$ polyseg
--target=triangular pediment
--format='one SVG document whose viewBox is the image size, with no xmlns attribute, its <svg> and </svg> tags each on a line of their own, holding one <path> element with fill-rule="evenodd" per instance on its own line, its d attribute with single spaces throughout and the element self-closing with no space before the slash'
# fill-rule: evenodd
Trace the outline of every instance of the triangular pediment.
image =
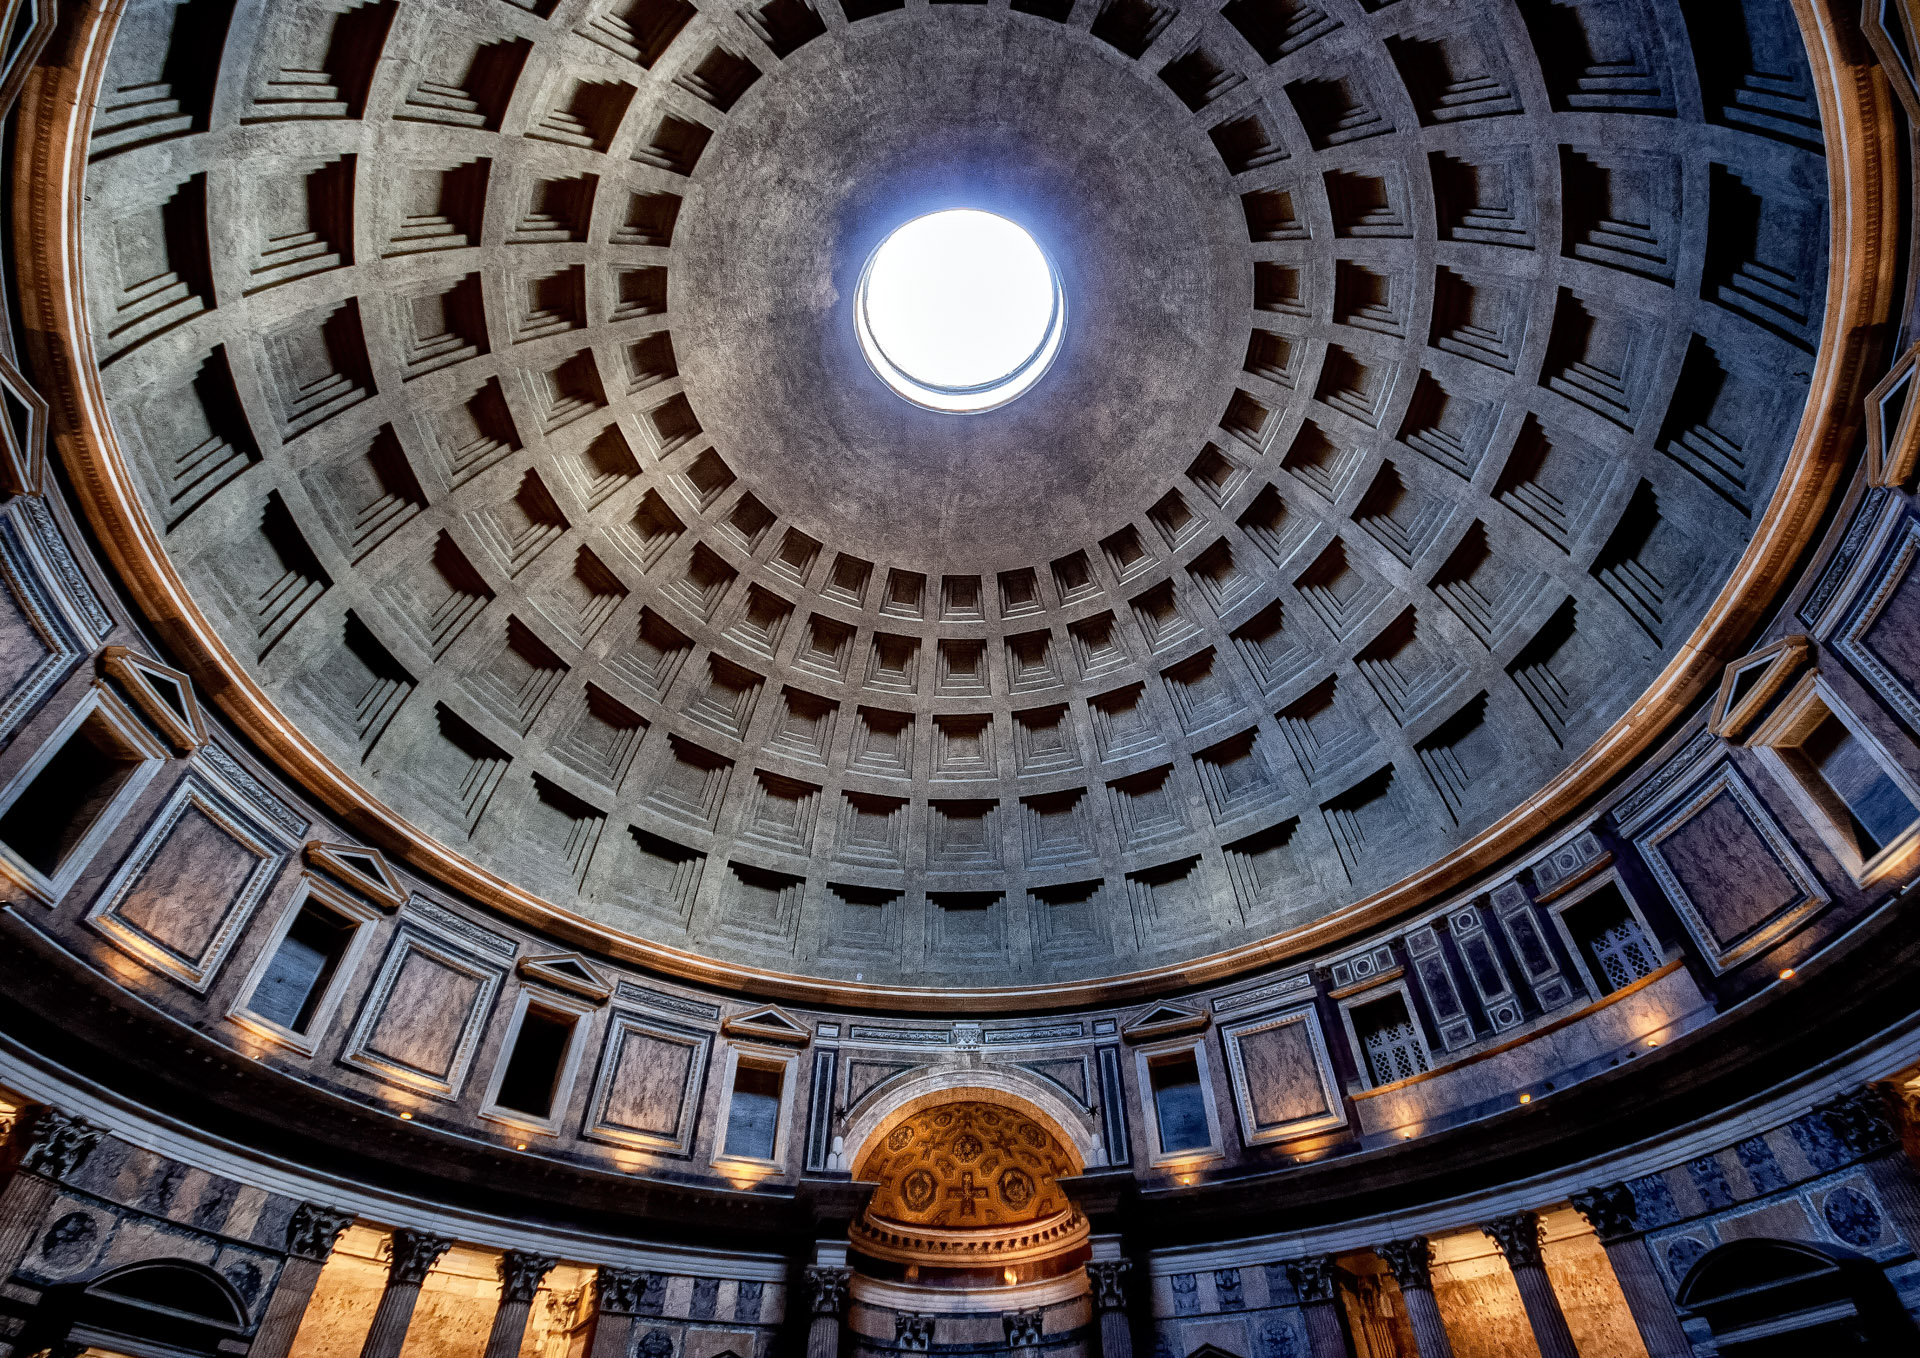
<svg viewBox="0 0 1920 1358">
<path fill-rule="evenodd" d="M 727 1018 L 722 1025 L 722 1031 L 730 1036 L 794 1046 L 805 1046 L 812 1037 L 809 1029 L 777 1006 L 766 1005 L 745 1013 Z"/>
<path fill-rule="evenodd" d="M 168 743 L 181 753 L 189 753 L 202 747 L 208 739 L 204 716 L 187 675 L 120 645 L 106 647 L 101 656 L 101 669 L 118 683 L 142 714 L 160 730 Z"/>
<path fill-rule="evenodd" d="M 1121 1034 L 1127 1041 L 1137 1043 L 1204 1030 L 1210 1021 L 1208 1015 L 1203 1011 L 1187 1005 L 1170 1002 L 1162 1002 L 1154 1005 L 1122 1027 Z"/>
<path fill-rule="evenodd" d="M 305 847 L 306 862 L 387 910 L 397 910 L 407 897 L 406 890 L 383 855 L 373 848 L 309 841 Z"/>
<path fill-rule="evenodd" d="M 530 956 L 520 960 L 516 967 L 522 977 L 601 1002 L 605 1001 L 612 994 L 613 984 L 594 966 L 578 955 L 569 953 L 556 953 Z"/>
<path fill-rule="evenodd" d="M 1736 740 L 1745 736 L 1804 671 L 1811 659 L 1812 646 L 1806 635 L 1783 637 L 1727 665 L 1709 715 L 1709 727 L 1717 736 Z"/>
</svg>

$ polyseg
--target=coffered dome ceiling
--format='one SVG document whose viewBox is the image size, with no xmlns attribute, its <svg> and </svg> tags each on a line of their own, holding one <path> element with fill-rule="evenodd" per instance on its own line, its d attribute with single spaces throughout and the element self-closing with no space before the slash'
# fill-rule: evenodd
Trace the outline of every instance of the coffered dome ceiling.
<svg viewBox="0 0 1920 1358">
<path fill-rule="evenodd" d="M 242 8 L 230 24 L 193 0 L 129 8 L 99 91 L 81 232 L 98 387 L 144 521 L 104 528 L 136 591 L 244 727 L 372 836 L 479 895 L 628 951 L 863 984 L 984 986 L 1136 973 L 1292 935 L 1357 902 L 1411 899 L 1410 873 L 1497 858 L 1651 688 L 1670 703 L 1751 542 L 1764 542 L 1822 350 L 1828 259 L 1827 165 L 1808 63 L 1786 4 L 1396 0 L 934 4 L 444 0 Z M 931 413 L 893 396 L 862 362 L 848 309 L 862 261 L 903 220 L 954 205 L 987 208 L 1024 224 L 1059 266 L 1071 317 L 1059 361 L 1027 396 L 982 416 Z M 1623 758 L 1651 725 L 1600 748 Z"/>
</svg>

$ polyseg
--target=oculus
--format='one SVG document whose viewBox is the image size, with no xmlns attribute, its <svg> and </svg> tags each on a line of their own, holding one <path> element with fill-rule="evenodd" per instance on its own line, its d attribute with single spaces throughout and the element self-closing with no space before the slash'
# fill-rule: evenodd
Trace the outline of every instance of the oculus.
<svg viewBox="0 0 1920 1358">
<path fill-rule="evenodd" d="M 1067 303 L 1057 270 L 1026 229 L 1005 218 L 975 209 L 952 209 L 921 216 L 898 227 L 875 249 L 863 268 L 854 298 L 854 323 L 861 348 L 871 368 L 896 394 L 922 407 L 956 413 L 980 413 L 1010 403 L 1037 383 L 1057 356 L 1064 333 Z"/>
</svg>

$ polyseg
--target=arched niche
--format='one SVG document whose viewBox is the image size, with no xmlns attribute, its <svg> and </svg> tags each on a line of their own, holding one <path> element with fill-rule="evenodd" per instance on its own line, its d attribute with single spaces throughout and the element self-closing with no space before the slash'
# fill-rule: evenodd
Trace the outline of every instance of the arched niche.
<svg viewBox="0 0 1920 1358">
<path fill-rule="evenodd" d="M 1808 1354 L 1885 1354 L 1920 1351 L 1920 1335 L 1878 1263 L 1842 1249 L 1780 1239 L 1756 1238 L 1730 1242 L 1705 1253 L 1683 1278 L 1675 1298 L 1682 1310 L 1708 1324 L 1722 1358 L 1801 1358 Z"/>
<path fill-rule="evenodd" d="M 844 1165 L 850 1169 L 859 1166 L 876 1139 L 906 1118 L 935 1104 L 968 1100 L 1002 1105 L 1030 1115 L 1076 1154 L 1081 1170 L 1106 1164 L 1098 1120 L 1037 1080 L 1020 1072 L 997 1069 L 976 1069 L 963 1072 L 937 1071 L 915 1076 L 893 1085 L 856 1113 L 843 1132 Z"/>
<path fill-rule="evenodd" d="M 179 1259 L 142 1260 L 104 1273 L 90 1280 L 48 1289 L 23 1333 L 21 1353 L 66 1347 L 102 1350 L 132 1358 L 186 1358 L 230 1352 L 254 1327 L 245 1304 L 231 1282 L 203 1264 Z"/>
</svg>

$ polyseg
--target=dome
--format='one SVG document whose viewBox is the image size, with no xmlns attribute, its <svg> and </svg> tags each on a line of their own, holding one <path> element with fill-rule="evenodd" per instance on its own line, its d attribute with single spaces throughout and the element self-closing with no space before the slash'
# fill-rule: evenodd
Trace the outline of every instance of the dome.
<svg viewBox="0 0 1920 1358">
<path fill-rule="evenodd" d="M 1797 504 L 1786 483 L 1826 316 L 1828 193 L 1816 110 L 1677 120 L 1683 49 L 1649 48 L 1618 92 L 1585 70 L 1551 13 L 1463 23 L 1404 15 L 1284 22 L 1266 7 L 1183 13 L 1125 0 L 1083 26 L 1042 5 L 901 7 L 833 25 L 798 2 L 713 18 L 664 2 L 564 22 L 506 5 L 477 18 L 377 4 L 342 12 L 357 38 L 321 48 L 296 8 L 227 36 L 247 70 L 208 95 L 236 103 L 222 133 L 168 140 L 132 112 L 100 115 L 82 272 L 120 522 L 236 717 L 338 810 L 464 891 L 676 972 L 729 975 L 773 991 L 1154 987 L 1196 965 L 1229 971 L 1409 903 L 1512 851 L 1539 808 L 1576 802 L 1654 733 L 1648 717 L 1689 686 Z M 1039 242 L 1071 314 L 1044 380 L 1011 404 L 964 418 L 902 402 L 863 358 L 853 312 L 866 261 L 905 222 L 955 208 L 1002 215 Z M 169 48 L 126 40 L 106 81 L 135 90 Z"/>
</svg>

